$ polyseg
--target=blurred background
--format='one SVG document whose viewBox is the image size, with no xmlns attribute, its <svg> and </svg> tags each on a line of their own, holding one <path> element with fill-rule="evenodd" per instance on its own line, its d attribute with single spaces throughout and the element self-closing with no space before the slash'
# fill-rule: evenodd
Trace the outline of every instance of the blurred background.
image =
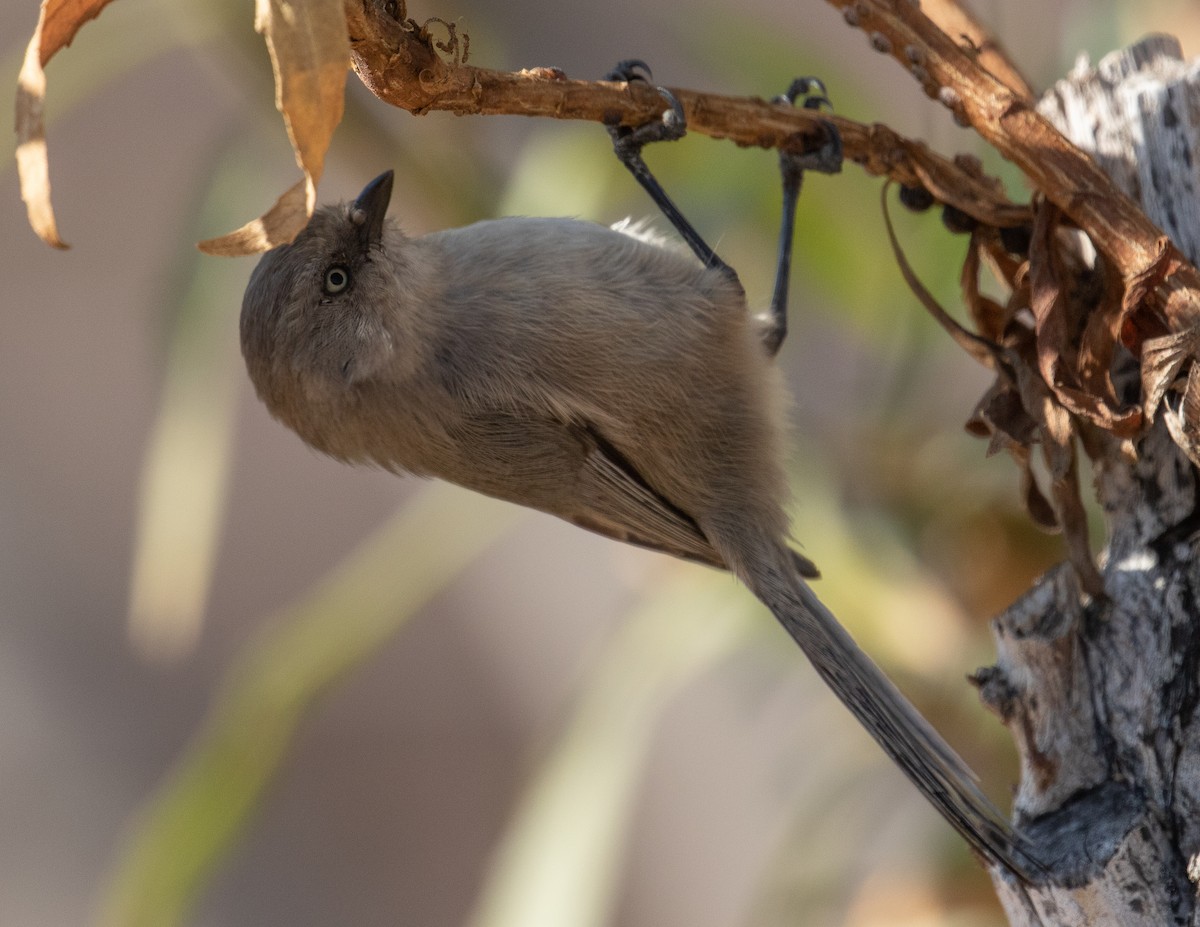
<svg viewBox="0 0 1200 927">
<path fill-rule="evenodd" d="M 421 925 L 425 927 L 773 927 L 786 924 L 993 925 L 1003 923 L 988 882 L 962 845 L 828 693 L 765 610 L 727 576 L 632 549 L 450 487 L 344 467 L 318 456 L 268 416 L 251 393 L 237 350 L 237 313 L 253 260 L 204 258 L 192 245 L 255 217 L 296 178 L 250 3 L 119 0 L 47 68 L 51 177 L 67 253 L 51 252 L 27 229 L 11 160 L 1 167 L 0 255 L 4 281 L 0 384 L 0 925 Z M 987 378 L 951 345 L 908 293 L 888 251 L 877 204 L 880 183 L 849 164 L 840 177 L 810 176 L 801 205 L 789 339 L 782 354 L 793 394 L 794 534 L 825 573 L 817 591 L 981 775 L 986 790 L 1006 809 L 1016 773 L 1010 741 L 963 677 L 993 657 L 986 623 L 1061 556 L 1057 540 L 1035 533 L 1019 509 L 1014 468 L 961 430 Z M 600 76 L 622 57 L 646 58 L 662 83 L 732 94 L 774 95 L 799 73 L 821 75 L 840 114 L 923 138 L 942 153 L 975 152 L 1023 198 L 1019 180 L 826 4 L 755 0 L 411 2 L 410 16 L 454 20 L 470 37 L 471 63 L 500 69 L 555 65 L 574 77 Z M 596 124 L 409 114 L 382 105 L 353 80 L 321 196 L 347 199 L 385 167 L 398 171 L 391 213 L 411 234 L 512 213 L 584 216 L 605 222 L 653 213 Z M 773 269 L 779 191 L 774 154 L 693 137 L 647 154 L 665 185 L 765 306 Z M 1066 72 L 1080 50 L 1096 57 L 1151 30 L 1173 31 L 1194 54 L 1200 15 L 1186 2 L 986 2 L 976 8 L 1037 87 Z M 952 307 L 964 246 L 931 215 L 897 217 L 907 253 L 933 292 Z M 33 2 L 0 7 L 0 53 L 12 87 L 37 14 Z"/>
</svg>

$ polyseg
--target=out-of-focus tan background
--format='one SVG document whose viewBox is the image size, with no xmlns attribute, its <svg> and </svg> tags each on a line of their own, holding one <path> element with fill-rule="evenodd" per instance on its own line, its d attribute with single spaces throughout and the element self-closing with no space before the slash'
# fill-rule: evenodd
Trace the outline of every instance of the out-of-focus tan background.
<svg viewBox="0 0 1200 927">
<path fill-rule="evenodd" d="M 191 925 L 315 925 L 742 927 L 794 924 L 998 925 L 988 885 L 962 846 L 836 703 L 764 610 L 725 576 L 632 549 L 445 487 L 337 465 L 310 452 L 256 403 L 237 357 L 237 310 L 252 261 L 203 258 L 192 245 L 254 217 L 296 179 L 249 3 L 119 0 L 48 67 L 50 164 L 65 254 L 41 246 L 26 226 L 11 161 L 1 168 L 0 509 L 0 925 L 84 925 L 123 909 L 138 879 L 193 859 Z M 979 771 L 1001 805 L 1016 776 L 1007 737 L 962 679 L 992 655 L 985 622 L 1058 557 L 1057 541 L 1034 534 L 1018 509 L 1013 468 L 960 430 L 986 378 L 953 349 L 906 291 L 885 245 L 875 181 L 850 164 L 839 178 L 810 177 L 801 209 L 786 365 L 795 399 L 795 535 L 826 573 L 817 590 Z M 925 138 L 942 153 L 987 152 L 825 3 L 521 0 L 504 4 L 412 0 L 410 15 L 455 20 L 471 35 L 471 62 L 500 69 L 556 65 L 572 76 L 599 76 L 621 57 L 644 57 L 662 82 L 734 94 L 776 94 L 798 73 L 823 76 L 840 113 Z M 413 234 L 506 213 L 579 215 L 607 222 L 653 209 L 615 163 L 601 127 L 506 118 L 415 117 L 382 105 L 353 82 L 321 194 L 345 199 L 387 166 L 398 171 L 391 213 Z M 665 184 L 763 304 L 771 281 L 778 194 L 774 155 L 694 137 L 647 154 Z M 978 9 L 1038 87 L 1065 72 L 1082 49 L 1096 56 L 1153 29 L 1180 33 L 1192 53 L 1198 16 L 1185 2 L 992 2 Z M 952 304 L 963 247 L 932 215 L 899 218 L 909 255 L 935 291 Z M 35 4 L 0 7 L 4 74 L 14 83 Z M 154 875 L 154 891 L 171 894 L 172 876 Z"/>
</svg>

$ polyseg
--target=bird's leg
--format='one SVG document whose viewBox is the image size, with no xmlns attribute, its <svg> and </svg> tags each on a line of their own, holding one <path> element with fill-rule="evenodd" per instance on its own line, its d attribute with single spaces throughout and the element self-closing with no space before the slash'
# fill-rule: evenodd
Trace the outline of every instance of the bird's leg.
<svg viewBox="0 0 1200 927">
<path fill-rule="evenodd" d="M 828 141 L 816 151 L 802 154 L 781 150 L 779 156 L 783 186 L 781 227 L 778 247 L 776 276 L 767 321 L 762 333 L 762 338 L 769 355 L 774 357 L 787 335 L 787 303 L 796 210 L 805 169 L 812 169 L 827 173 L 838 173 L 841 168 L 843 154 L 841 137 L 833 123 L 824 121 Z M 794 80 L 785 94 L 775 98 L 774 102 L 795 104 L 797 98 L 803 95 L 803 106 L 807 109 L 818 109 L 821 104 L 829 105 L 823 83 L 815 77 L 802 77 Z"/>
<path fill-rule="evenodd" d="M 645 164 L 641 152 L 645 145 L 652 142 L 676 140 L 686 135 L 686 119 L 682 106 L 673 94 L 664 87 L 656 87 L 669 105 L 661 119 L 633 127 L 618 125 L 607 126 L 617 156 L 653 200 L 703 264 L 720 270 L 736 281 L 737 273 L 718 256 L 683 215 Z M 631 59 L 621 62 L 605 76 L 604 80 L 632 82 L 637 81 L 646 82 L 651 75 L 649 67 L 641 60 Z"/>
</svg>

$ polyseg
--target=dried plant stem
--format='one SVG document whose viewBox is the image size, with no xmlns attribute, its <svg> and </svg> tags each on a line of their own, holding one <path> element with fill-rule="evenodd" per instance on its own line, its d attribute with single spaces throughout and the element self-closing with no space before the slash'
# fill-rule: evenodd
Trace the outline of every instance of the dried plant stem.
<svg viewBox="0 0 1200 927">
<path fill-rule="evenodd" d="M 891 54 L 919 78 L 929 95 L 939 100 L 1023 171 L 1033 186 L 1084 230 L 1122 278 L 1131 299 L 1145 299 L 1148 307 L 1160 315 L 1165 327 L 1154 334 L 1191 328 L 1200 318 L 1200 275 L 1133 201 L 1120 190 L 1092 160 L 1072 144 L 1035 110 L 1031 98 L 1002 82 L 982 65 L 978 52 L 957 44 L 910 0 L 828 0 L 841 10 L 849 23 L 867 33 L 876 49 Z"/>
<path fill-rule="evenodd" d="M 1014 94 L 1032 100 L 1036 96 L 1031 86 L 996 38 L 955 0 L 922 0 L 921 9 L 938 28 L 949 37 L 960 39 L 970 48 L 978 64 L 1007 86 Z"/>
<path fill-rule="evenodd" d="M 439 54 L 430 35 L 387 0 L 347 0 L 346 7 L 355 70 L 362 81 L 379 99 L 419 115 L 434 110 L 481 115 L 509 114 L 639 125 L 663 113 L 665 104 L 651 86 L 570 79 L 552 67 L 508 73 L 467 65 Z M 889 177 L 902 184 L 926 186 L 938 200 L 956 207 L 986 224 L 1003 227 L 1029 222 L 1029 208 L 1010 202 L 995 183 L 964 166 L 931 152 L 924 143 L 904 137 L 883 125 L 867 125 L 833 115 L 768 102 L 756 97 L 735 97 L 670 87 L 685 109 L 690 131 L 748 146 L 813 150 L 825 142 L 824 120 L 834 124 L 842 136 L 846 157 L 874 175 Z"/>
</svg>

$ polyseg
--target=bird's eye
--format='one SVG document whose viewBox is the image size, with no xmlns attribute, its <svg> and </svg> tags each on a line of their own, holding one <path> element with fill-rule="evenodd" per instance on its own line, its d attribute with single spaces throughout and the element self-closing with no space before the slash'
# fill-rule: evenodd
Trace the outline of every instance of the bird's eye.
<svg viewBox="0 0 1200 927">
<path fill-rule="evenodd" d="M 326 270 L 323 283 L 324 292 L 329 295 L 336 295 L 346 290 L 350 286 L 351 276 L 348 268 L 342 265 L 333 265 Z"/>
</svg>

